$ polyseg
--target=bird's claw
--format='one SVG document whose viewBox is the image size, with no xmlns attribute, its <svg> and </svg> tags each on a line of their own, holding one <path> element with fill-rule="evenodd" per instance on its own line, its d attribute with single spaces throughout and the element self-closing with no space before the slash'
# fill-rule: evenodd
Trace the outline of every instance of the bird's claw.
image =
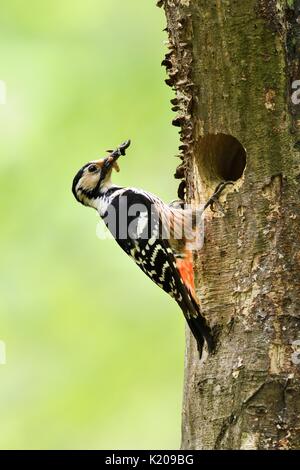
<svg viewBox="0 0 300 470">
<path fill-rule="evenodd" d="M 223 191 L 227 185 L 232 185 L 235 183 L 231 181 L 223 181 L 218 184 L 213 194 L 209 199 L 204 206 L 204 210 L 208 207 L 210 207 L 212 211 L 214 211 L 213 207 L 214 203 L 223 214 L 225 213 L 225 212 L 223 208 L 218 199 Z"/>
</svg>

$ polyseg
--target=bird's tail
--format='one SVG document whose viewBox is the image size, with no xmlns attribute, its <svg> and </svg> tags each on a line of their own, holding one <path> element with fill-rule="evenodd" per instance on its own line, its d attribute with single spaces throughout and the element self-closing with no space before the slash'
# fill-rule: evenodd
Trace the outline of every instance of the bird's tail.
<svg viewBox="0 0 300 470">
<path fill-rule="evenodd" d="M 186 317 L 187 322 L 192 333 L 196 340 L 200 358 L 201 358 L 204 344 L 206 342 L 208 349 L 210 353 L 213 351 L 214 347 L 213 337 L 211 331 L 204 318 L 201 314 L 196 317 L 191 316 L 188 318 Z"/>
<path fill-rule="evenodd" d="M 214 345 L 213 336 L 210 328 L 206 321 L 205 317 L 202 314 L 199 306 L 194 299 L 190 297 L 188 305 L 180 305 L 182 309 L 186 319 L 188 325 L 193 335 L 196 340 L 200 358 L 201 358 L 204 344 L 205 341 L 210 354 L 214 349 Z"/>
</svg>

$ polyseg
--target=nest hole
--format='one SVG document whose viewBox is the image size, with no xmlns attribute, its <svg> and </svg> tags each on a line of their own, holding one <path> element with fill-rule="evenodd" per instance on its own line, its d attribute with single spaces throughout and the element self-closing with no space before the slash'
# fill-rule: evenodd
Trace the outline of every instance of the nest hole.
<svg viewBox="0 0 300 470">
<path fill-rule="evenodd" d="M 220 181 L 238 181 L 243 175 L 247 161 L 246 151 L 241 143 L 233 136 L 220 133 L 221 134 L 209 134 L 204 137 L 199 139 L 197 146 L 198 163 L 200 174 L 208 186 L 212 185 Z"/>
</svg>

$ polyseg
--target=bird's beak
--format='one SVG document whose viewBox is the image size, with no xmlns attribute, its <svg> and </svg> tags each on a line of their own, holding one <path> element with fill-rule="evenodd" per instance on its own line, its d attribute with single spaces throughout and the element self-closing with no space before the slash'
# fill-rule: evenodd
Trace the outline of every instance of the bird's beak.
<svg viewBox="0 0 300 470">
<path fill-rule="evenodd" d="M 117 162 L 118 158 L 122 155 L 125 155 L 126 150 L 129 146 L 130 144 L 130 140 L 127 140 L 122 144 L 115 150 L 113 151 L 109 150 L 110 154 L 109 156 L 101 160 L 101 164 L 102 170 L 101 177 L 102 181 L 113 167 L 117 172 L 121 171 Z"/>
<path fill-rule="evenodd" d="M 119 166 L 116 160 L 111 156 L 109 156 L 104 159 L 103 168 L 107 168 L 108 169 L 112 168 L 119 172 L 120 170 Z"/>
<path fill-rule="evenodd" d="M 99 166 L 101 169 L 101 175 L 100 180 L 101 182 L 105 180 L 107 176 L 111 174 L 112 169 L 115 169 L 119 173 L 120 169 L 118 164 L 110 154 L 109 156 L 104 158 L 97 161 L 96 162 Z"/>
</svg>

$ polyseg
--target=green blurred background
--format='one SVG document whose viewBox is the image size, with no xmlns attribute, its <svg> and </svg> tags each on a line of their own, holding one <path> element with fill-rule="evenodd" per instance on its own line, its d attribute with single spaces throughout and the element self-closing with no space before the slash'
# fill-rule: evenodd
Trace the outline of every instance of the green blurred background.
<svg viewBox="0 0 300 470">
<path fill-rule="evenodd" d="M 7 103 L 0 106 L 0 124 L 1 216 L 0 339 L 6 342 L 7 364 L 0 367 L 0 448 L 25 448 L 172 449 L 179 448 L 184 345 L 184 323 L 177 305 L 145 276 L 112 240 L 99 240 L 96 235 L 97 213 L 78 204 L 71 194 L 71 184 L 74 174 L 87 161 L 103 155 L 103 151 L 130 137 L 133 143 L 115 180 L 118 184 L 141 187 L 157 194 L 167 201 L 176 198 L 176 181 L 171 177 L 178 162 L 174 158 L 178 144 L 177 131 L 169 124 L 172 118 L 169 101 L 173 92 L 164 84 L 165 71 L 159 66 L 164 54 L 166 35 L 162 31 L 165 25 L 163 11 L 156 8 L 154 0 L 56 0 L 32 1 L 11 0 L 1 2 L 0 33 L 0 79 L 7 83 Z"/>
</svg>

